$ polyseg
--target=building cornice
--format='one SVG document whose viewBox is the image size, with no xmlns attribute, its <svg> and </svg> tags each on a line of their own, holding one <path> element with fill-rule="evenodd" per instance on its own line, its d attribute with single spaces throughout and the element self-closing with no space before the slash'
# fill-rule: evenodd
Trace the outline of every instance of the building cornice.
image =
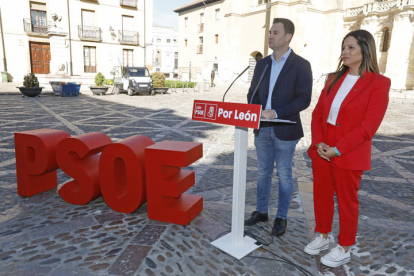
<svg viewBox="0 0 414 276">
<path fill-rule="evenodd" d="M 340 9 L 336 9 L 328 10 L 324 11 L 309 7 L 308 6 L 307 11 L 308 11 L 321 14 L 339 13 L 344 13 L 345 11 L 346 10 Z"/>
<path fill-rule="evenodd" d="M 302 4 L 303 5 L 310 5 L 309 1 L 303 0 L 298 0 L 300 1 L 290 2 L 290 3 L 282 1 L 271 2 L 270 5 L 271 6 L 283 5 L 284 6 L 293 6 Z M 266 11 L 265 5 L 264 8 L 260 10 L 255 11 L 242 14 L 230 13 L 225 15 L 224 17 L 229 17 L 233 16 L 240 17 L 245 17 L 267 12 Z M 337 9 L 326 11 L 321 11 L 314 8 L 308 8 L 310 7 L 306 8 L 310 11 L 315 12 L 326 14 L 331 13 L 342 13 L 345 11 L 341 9 Z"/>
<path fill-rule="evenodd" d="M 235 13 L 227 13 L 229 14 L 225 14 L 224 17 L 233 17 L 231 16 L 236 17 L 242 17 L 243 15 Z"/>
<path fill-rule="evenodd" d="M 202 7 L 202 6 L 216 2 L 223 1 L 221 0 L 199 0 L 195 1 L 180 7 L 174 10 L 173 11 L 177 13 L 185 12 L 186 11 L 200 7 Z"/>
</svg>

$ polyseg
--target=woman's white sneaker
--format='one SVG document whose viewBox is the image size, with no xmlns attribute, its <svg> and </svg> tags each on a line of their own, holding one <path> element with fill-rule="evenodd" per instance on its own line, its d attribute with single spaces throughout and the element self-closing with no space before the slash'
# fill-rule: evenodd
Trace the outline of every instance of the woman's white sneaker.
<svg viewBox="0 0 414 276">
<path fill-rule="evenodd" d="M 350 251 L 346 252 L 344 248 L 339 245 L 338 245 L 330 251 L 331 252 L 327 254 L 321 258 L 321 263 L 327 266 L 332 267 L 337 267 L 349 262 L 351 258 L 350 253 Z"/>
<path fill-rule="evenodd" d="M 311 255 L 316 255 L 320 253 L 320 251 L 325 250 L 327 250 L 329 247 L 329 238 L 324 239 L 322 235 L 317 236 L 317 237 L 305 247 L 304 252 Z"/>
</svg>

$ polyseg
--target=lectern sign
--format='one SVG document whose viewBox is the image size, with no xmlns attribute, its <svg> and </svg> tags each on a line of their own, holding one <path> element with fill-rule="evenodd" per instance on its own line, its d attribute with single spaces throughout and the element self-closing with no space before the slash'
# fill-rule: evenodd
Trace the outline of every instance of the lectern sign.
<svg viewBox="0 0 414 276">
<path fill-rule="evenodd" d="M 259 129 L 261 110 L 261 105 L 236 103 L 222 102 L 209 101 L 195 100 L 194 102 L 192 119 L 194 120 L 222 124 L 230 125 L 249 128 Z"/>
</svg>

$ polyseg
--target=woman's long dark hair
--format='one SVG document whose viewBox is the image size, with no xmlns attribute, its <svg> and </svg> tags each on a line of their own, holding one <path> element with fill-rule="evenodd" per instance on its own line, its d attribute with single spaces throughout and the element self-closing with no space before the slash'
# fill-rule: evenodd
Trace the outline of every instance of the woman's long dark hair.
<svg viewBox="0 0 414 276">
<path fill-rule="evenodd" d="M 361 49 L 362 57 L 362 61 L 360 66 L 358 70 L 358 73 L 361 77 L 365 71 L 370 72 L 379 73 L 379 70 L 376 53 L 376 49 L 374 37 L 368 31 L 364 30 L 355 30 L 357 31 L 352 31 L 345 36 L 341 44 L 341 53 L 345 39 L 351 36 L 355 38 L 357 42 Z M 337 69 L 334 73 L 329 74 L 326 79 L 326 83 L 328 86 L 327 93 L 329 93 L 331 89 L 337 82 L 347 71 L 349 67 L 343 64 L 342 53 L 339 58 L 339 61 Z"/>
</svg>

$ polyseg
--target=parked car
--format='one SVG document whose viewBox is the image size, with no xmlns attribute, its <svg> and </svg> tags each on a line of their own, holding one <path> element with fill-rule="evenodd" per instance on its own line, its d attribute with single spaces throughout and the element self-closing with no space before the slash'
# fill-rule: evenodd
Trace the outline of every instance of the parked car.
<svg viewBox="0 0 414 276">
<path fill-rule="evenodd" d="M 153 95 L 155 94 L 151 77 L 149 71 L 146 67 L 123 67 L 123 74 L 122 78 L 115 78 L 114 82 L 116 86 L 116 94 L 123 92 L 127 92 L 128 95 L 131 96 L 135 94 L 146 95 Z"/>
</svg>

